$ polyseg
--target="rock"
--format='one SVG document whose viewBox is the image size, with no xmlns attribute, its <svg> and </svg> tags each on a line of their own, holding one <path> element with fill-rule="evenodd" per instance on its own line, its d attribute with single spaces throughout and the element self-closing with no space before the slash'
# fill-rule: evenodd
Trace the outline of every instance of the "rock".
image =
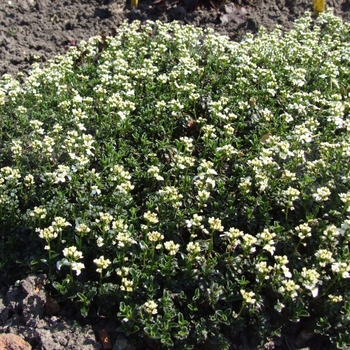
<svg viewBox="0 0 350 350">
<path fill-rule="evenodd" d="M 64 319 L 56 322 L 49 322 L 45 319 L 42 320 L 38 320 L 35 330 L 35 339 L 39 340 L 41 350 L 92 350 L 96 350 L 101 349 L 101 345 L 96 341 L 94 332 L 90 326 L 83 327 L 73 322 L 66 322 Z"/>
<path fill-rule="evenodd" d="M 48 296 L 46 297 L 45 310 L 45 314 L 49 316 L 53 316 L 58 314 L 60 312 L 60 308 L 59 304 L 56 299 L 50 296 Z"/>
<path fill-rule="evenodd" d="M 20 325 L 23 321 L 23 317 L 17 314 L 13 314 L 12 317 L 12 325 Z"/>
<path fill-rule="evenodd" d="M 119 335 L 117 338 L 115 343 L 113 347 L 113 350 L 135 350 L 135 347 L 134 347 L 128 343 L 127 339 L 122 335 Z"/>
<path fill-rule="evenodd" d="M 32 348 L 30 344 L 24 340 L 19 336 L 14 334 L 0 334 L 0 349 L 3 350 L 31 350 Z"/>
<path fill-rule="evenodd" d="M 6 307 L 6 303 L 4 303 L 4 299 L 2 298 L 0 298 L 0 324 L 4 324 L 6 321 L 8 317 L 9 312 L 9 308 Z"/>
<path fill-rule="evenodd" d="M 37 319 L 42 317 L 44 313 L 44 306 L 46 302 L 46 295 L 43 287 L 45 283 L 45 275 L 40 275 L 38 276 L 28 276 L 21 284 L 24 291 L 27 295 L 20 303 L 23 310 L 23 315 L 24 319 L 28 326 L 34 326 Z"/>
<path fill-rule="evenodd" d="M 98 333 L 99 337 L 99 339 L 102 345 L 102 349 L 107 350 L 111 350 L 112 348 L 112 347 L 108 333 L 105 329 L 101 329 Z"/>
<path fill-rule="evenodd" d="M 315 334 L 313 330 L 311 329 L 303 329 L 299 334 L 296 339 L 295 341 L 295 345 L 299 348 L 303 348 L 307 342 L 315 336 Z"/>
<path fill-rule="evenodd" d="M 24 14 L 29 12 L 30 11 L 34 8 L 36 4 L 34 0 L 20 0 L 22 1 L 18 1 L 19 8 L 20 12 Z"/>
</svg>

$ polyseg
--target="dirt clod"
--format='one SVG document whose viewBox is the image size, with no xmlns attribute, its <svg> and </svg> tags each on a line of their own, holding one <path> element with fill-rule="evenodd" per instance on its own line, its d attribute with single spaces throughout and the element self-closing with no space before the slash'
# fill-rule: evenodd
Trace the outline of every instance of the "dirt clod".
<svg viewBox="0 0 350 350">
<path fill-rule="evenodd" d="M 101 329 L 99 332 L 99 338 L 102 345 L 102 349 L 104 350 L 108 350 L 112 349 L 112 345 L 108 333 L 105 329 Z"/>
<path fill-rule="evenodd" d="M 44 290 L 36 288 L 39 283 L 45 285 L 45 276 L 42 275 L 38 276 L 29 276 L 16 286 L 10 287 L 5 296 L 0 296 L 0 330 L 1 336 L 7 336 L 11 339 L 18 339 L 11 337 L 17 335 L 25 338 L 30 345 L 24 349 L 45 350 L 71 350 L 75 349 L 84 350 L 95 350 L 101 348 L 101 344 L 97 342 L 92 326 L 87 325 L 83 326 L 79 324 L 74 320 L 66 319 L 62 319 L 58 317 L 48 317 L 44 312 L 47 299 Z M 0 341 L 0 350 L 22 349 L 18 347 L 4 347 Z M 6 337 L 3 338 L 4 344 L 11 344 Z"/>
<path fill-rule="evenodd" d="M 54 298 L 50 296 L 48 296 L 46 297 L 45 310 L 45 314 L 48 316 L 52 316 L 57 315 L 60 311 L 60 307 L 58 301 Z"/>
<path fill-rule="evenodd" d="M 27 342 L 19 336 L 14 334 L 0 334 L 0 349 L 3 350 L 30 350 L 32 349 L 29 343 Z"/>
</svg>

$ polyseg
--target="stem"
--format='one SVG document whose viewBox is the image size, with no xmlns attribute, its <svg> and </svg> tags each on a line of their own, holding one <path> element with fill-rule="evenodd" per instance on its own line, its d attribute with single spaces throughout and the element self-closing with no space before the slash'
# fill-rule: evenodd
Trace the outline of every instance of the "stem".
<svg viewBox="0 0 350 350">
<path fill-rule="evenodd" d="M 62 238 L 62 229 L 60 229 L 59 232 L 59 240 L 57 248 L 57 250 L 59 250 L 61 246 Z"/>
<path fill-rule="evenodd" d="M 345 204 L 343 209 L 341 213 L 341 215 L 344 215 L 346 213 L 349 206 L 349 204 Z"/>
<path fill-rule="evenodd" d="M 329 285 L 323 292 L 324 293 L 319 294 L 318 296 L 313 299 L 316 300 L 327 295 L 330 289 L 337 284 L 340 278 L 338 274 L 335 279 L 333 279 Z"/>
<path fill-rule="evenodd" d="M 143 267 L 145 270 L 146 266 L 146 261 L 147 249 L 144 249 L 143 258 Z"/>
<path fill-rule="evenodd" d="M 299 241 L 294 250 L 294 257 L 296 255 L 298 248 L 300 245 L 302 240 L 300 237 Z"/>
<path fill-rule="evenodd" d="M 211 232 L 211 234 L 208 250 L 208 259 L 212 251 L 213 247 L 214 231 L 213 229 Z"/>
<path fill-rule="evenodd" d="M 246 303 L 247 302 L 243 301 L 241 308 L 238 314 L 237 314 L 236 318 L 240 317 L 241 314 L 243 310 L 246 305 Z"/>
<path fill-rule="evenodd" d="M 171 275 L 170 273 L 171 269 L 172 256 L 166 256 L 167 261 L 166 263 L 166 267 L 169 272 L 167 275 L 166 284 L 168 286 L 170 285 L 171 277 L 170 279 Z"/>
<path fill-rule="evenodd" d="M 52 258 L 51 251 L 50 243 L 48 242 L 47 241 L 49 249 L 48 250 L 48 261 L 49 273 L 49 277 L 50 279 L 52 275 L 51 262 Z"/>
<path fill-rule="evenodd" d="M 69 266 L 70 268 L 70 273 L 71 281 L 73 281 L 73 274 L 72 269 L 72 265 L 71 262 Z"/>
<path fill-rule="evenodd" d="M 82 244 L 82 237 L 83 236 L 79 235 L 78 240 L 78 249 L 81 250 Z"/>
<path fill-rule="evenodd" d="M 287 206 L 285 213 L 285 220 L 287 224 L 288 221 L 289 207 Z"/>
<path fill-rule="evenodd" d="M 153 244 L 151 256 L 152 265 L 152 267 L 154 262 L 155 248 L 155 243 L 156 245 L 155 241 Z"/>
</svg>

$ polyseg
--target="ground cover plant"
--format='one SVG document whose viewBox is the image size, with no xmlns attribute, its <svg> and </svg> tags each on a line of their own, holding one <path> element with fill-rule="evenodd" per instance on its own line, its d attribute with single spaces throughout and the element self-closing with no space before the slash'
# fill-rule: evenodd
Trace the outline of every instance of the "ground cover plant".
<svg viewBox="0 0 350 350">
<path fill-rule="evenodd" d="M 350 208 L 349 82 L 350 66 L 349 25 L 327 11 L 314 22 L 309 14 L 295 23 L 295 29 L 284 34 L 277 28 L 271 35 L 262 31 L 254 38 L 248 35 L 242 43 L 234 43 L 208 30 L 159 22 L 135 23 L 120 27 L 114 37 L 95 37 L 70 50 L 66 56 L 54 58 L 44 69 L 35 64 L 24 83 L 5 75 L 0 82 L 0 178 L 1 268 L 16 279 L 20 273 L 47 273 L 50 283 L 47 287 L 50 293 L 75 301 L 83 315 L 96 314 L 119 318 L 123 331 L 130 335 L 153 339 L 159 347 L 183 349 L 218 347 L 225 350 L 243 332 L 254 335 L 254 341 L 259 342 L 279 333 L 288 321 L 308 320 L 312 331 L 327 336 L 337 348 L 350 344 L 349 264 Z"/>
</svg>

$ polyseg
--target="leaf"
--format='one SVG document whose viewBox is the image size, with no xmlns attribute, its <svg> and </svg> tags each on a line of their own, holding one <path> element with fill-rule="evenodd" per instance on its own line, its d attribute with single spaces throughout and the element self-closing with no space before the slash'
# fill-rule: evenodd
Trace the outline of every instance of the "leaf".
<svg viewBox="0 0 350 350">
<path fill-rule="evenodd" d="M 148 245 L 143 241 L 141 240 L 139 243 L 141 250 L 143 250 L 148 249 Z"/>
<path fill-rule="evenodd" d="M 120 302 L 119 308 L 122 314 L 123 313 L 125 312 L 127 308 L 126 309 L 126 304 L 124 302 Z"/>
<path fill-rule="evenodd" d="M 265 144 L 267 140 L 271 137 L 271 133 L 266 133 L 268 134 L 263 135 L 260 140 L 261 143 Z"/>
<path fill-rule="evenodd" d="M 188 304 L 187 306 L 190 310 L 190 311 L 194 312 L 198 311 L 198 308 L 195 306 L 191 304 Z"/>
<path fill-rule="evenodd" d="M 87 317 L 88 316 L 89 308 L 88 306 L 82 305 L 84 306 L 80 307 L 80 312 L 83 317 Z"/>
<path fill-rule="evenodd" d="M 77 295 L 81 302 L 82 301 L 84 303 L 88 303 L 91 301 L 86 297 L 88 296 L 86 296 L 82 293 L 78 292 Z"/>
<path fill-rule="evenodd" d="M 91 290 L 87 293 L 86 298 L 90 300 L 91 300 L 96 296 L 97 292 L 96 290 Z"/>
<path fill-rule="evenodd" d="M 188 321 L 184 319 L 184 317 L 182 313 L 180 311 L 178 314 L 178 321 L 179 325 L 183 327 L 187 325 L 188 323 Z"/>
<path fill-rule="evenodd" d="M 199 288 L 196 288 L 194 296 L 192 298 L 193 301 L 198 300 L 200 297 L 200 292 Z"/>
<path fill-rule="evenodd" d="M 301 310 L 298 312 L 298 316 L 301 317 L 309 317 L 310 315 L 310 313 L 306 310 Z"/>
<path fill-rule="evenodd" d="M 57 257 L 58 255 L 59 257 L 61 253 L 53 252 L 51 254 L 51 259 L 53 259 Z"/>
</svg>

